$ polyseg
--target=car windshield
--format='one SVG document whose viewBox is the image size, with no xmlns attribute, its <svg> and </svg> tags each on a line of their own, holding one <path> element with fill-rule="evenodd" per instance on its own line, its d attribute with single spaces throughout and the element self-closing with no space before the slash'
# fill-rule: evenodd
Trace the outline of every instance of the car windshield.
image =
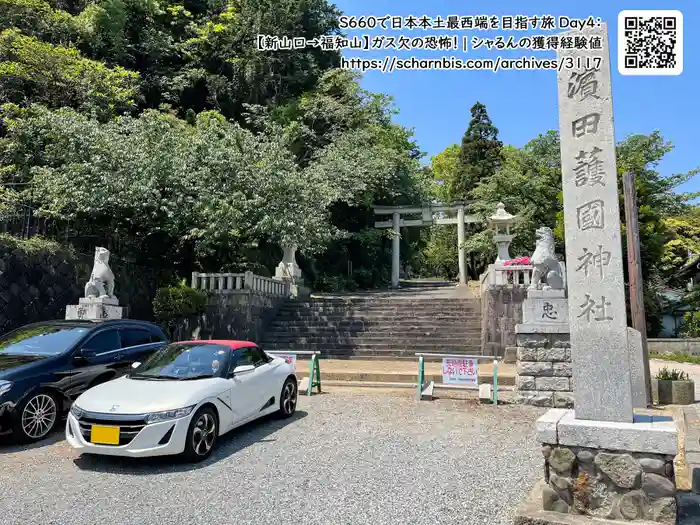
<svg viewBox="0 0 700 525">
<path fill-rule="evenodd" d="M 42 325 L 24 328 L 8 334 L 0 338 L 0 354 L 51 356 L 58 355 L 67 351 L 82 337 L 89 332 L 90 327 L 63 326 Z"/>
<path fill-rule="evenodd" d="M 210 377 L 222 377 L 228 368 L 229 362 L 230 349 L 223 345 L 204 343 L 183 343 L 179 344 L 171 344 L 156 353 L 133 372 L 130 377 L 136 379 L 164 379 L 183 380 L 198 379 Z"/>
</svg>

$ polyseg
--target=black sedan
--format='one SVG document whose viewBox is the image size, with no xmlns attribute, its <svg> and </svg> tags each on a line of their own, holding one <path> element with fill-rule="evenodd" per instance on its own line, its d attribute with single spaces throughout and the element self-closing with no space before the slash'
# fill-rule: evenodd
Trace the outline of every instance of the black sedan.
<svg viewBox="0 0 700 525">
<path fill-rule="evenodd" d="M 167 343 L 167 337 L 159 327 L 151 323 L 129 320 L 99 322 L 81 321 L 53 321 L 27 325 L 0 337 L 0 435 L 9 435 L 23 442 L 37 441 L 47 436 L 70 407 L 74 399 L 90 388 L 125 374 L 134 362 L 141 362 Z"/>
</svg>

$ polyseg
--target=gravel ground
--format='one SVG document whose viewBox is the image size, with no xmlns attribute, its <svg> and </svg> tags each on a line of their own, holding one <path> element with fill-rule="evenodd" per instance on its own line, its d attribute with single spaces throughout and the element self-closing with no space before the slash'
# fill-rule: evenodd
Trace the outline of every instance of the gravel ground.
<svg viewBox="0 0 700 525">
<path fill-rule="evenodd" d="M 417 403 L 410 392 L 353 391 L 337 389 L 311 398 L 301 397 L 296 417 L 287 421 L 268 419 L 234 431 L 220 441 L 215 455 L 203 464 L 191 466 L 172 459 L 130 460 L 77 456 L 59 434 L 47 443 L 29 448 L 0 447 L 0 524 L 71 525 L 272 524 L 447 524 L 510 525 L 515 507 L 541 474 L 542 457 L 534 435 L 534 421 L 545 409 L 514 406 L 480 406 L 472 399 L 458 399 L 459 394 L 447 393 L 453 398 Z"/>
</svg>

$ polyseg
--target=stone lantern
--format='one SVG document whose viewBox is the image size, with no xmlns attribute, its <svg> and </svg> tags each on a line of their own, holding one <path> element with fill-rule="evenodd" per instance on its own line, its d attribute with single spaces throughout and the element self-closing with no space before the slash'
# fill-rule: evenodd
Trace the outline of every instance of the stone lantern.
<svg viewBox="0 0 700 525">
<path fill-rule="evenodd" d="M 296 246 L 283 246 L 283 259 L 278 265 L 276 269 L 275 279 L 279 280 L 290 281 L 294 284 L 302 284 L 303 280 L 301 270 L 296 261 Z"/>
<path fill-rule="evenodd" d="M 495 229 L 493 240 L 497 247 L 497 258 L 495 263 L 502 263 L 510 259 L 509 248 L 511 242 L 514 237 L 509 230 L 513 226 L 517 220 L 517 216 L 512 215 L 505 210 L 505 206 L 501 201 L 497 206 L 496 213 L 489 218 L 489 225 Z"/>
</svg>

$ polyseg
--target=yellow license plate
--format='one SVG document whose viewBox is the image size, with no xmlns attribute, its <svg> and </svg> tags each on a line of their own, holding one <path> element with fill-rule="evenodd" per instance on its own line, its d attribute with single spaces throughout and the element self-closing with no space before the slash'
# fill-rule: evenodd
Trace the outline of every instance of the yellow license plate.
<svg viewBox="0 0 700 525">
<path fill-rule="evenodd" d="M 91 432 L 91 442 L 95 444 L 118 445 L 120 437 L 120 428 L 118 427 L 93 425 Z"/>
</svg>

